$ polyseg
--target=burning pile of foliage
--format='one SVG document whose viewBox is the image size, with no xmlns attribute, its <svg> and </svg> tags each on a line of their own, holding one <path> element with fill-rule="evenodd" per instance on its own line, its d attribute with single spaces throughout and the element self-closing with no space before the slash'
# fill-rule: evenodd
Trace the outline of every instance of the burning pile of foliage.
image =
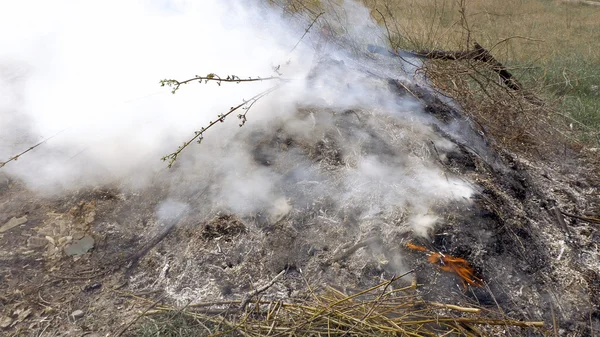
<svg viewBox="0 0 600 337">
<path fill-rule="evenodd" d="M 242 82 L 264 85 L 263 90 L 216 116 L 163 159 L 170 168 L 153 175 L 152 184 L 137 192 L 97 189 L 50 201 L 34 196 L 24 202 L 16 196 L 29 196 L 19 183 L 0 184 L 0 208 L 16 216 L 3 227 L 10 264 L 4 277 L 12 286 L 10 299 L 1 298 L 8 319 L 0 318 L 18 336 L 28 329 L 39 335 L 71 316 L 73 332 L 145 336 L 298 336 L 426 336 L 559 335 L 559 326 L 570 336 L 589 336 L 600 322 L 599 232 L 597 228 L 600 205 L 594 173 L 573 165 L 567 169 L 541 159 L 546 141 L 566 159 L 579 164 L 569 147 L 556 147 L 557 120 L 546 121 L 550 110 L 522 87 L 483 47 L 451 52 L 399 51 L 392 43 L 381 50 L 369 45 L 381 28 L 369 22 L 349 35 L 357 21 L 337 14 L 367 11 L 350 0 L 346 9 L 333 0 L 324 2 L 333 7 L 310 9 L 311 1 L 288 1 L 294 10 L 289 14 L 303 30 L 295 47 L 310 44 L 313 63 L 307 62 L 301 80 L 282 75 L 287 67 L 275 66 L 273 77 L 197 76 L 187 80 L 162 80 L 174 93 L 187 83 L 198 82 L 227 86 Z M 94 237 L 83 253 L 73 259 L 63 256 L 63 245 Z M 179 156 L 187 148 L 220 127 L 223 135 L 212 133 L 196 151 Z M 22 233 L 14 230 L 30 217 Z M 37 272 L 44 262 L 48 273 Z M 12 163 L 28 150 L 9 159 Z"/>
</svg>

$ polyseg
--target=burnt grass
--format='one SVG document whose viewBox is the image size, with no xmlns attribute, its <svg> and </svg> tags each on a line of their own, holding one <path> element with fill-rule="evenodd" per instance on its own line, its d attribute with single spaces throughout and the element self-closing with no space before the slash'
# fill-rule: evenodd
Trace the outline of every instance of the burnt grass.
<svg viewBox="0 0 600 337">
<path fill-rule="evenodd" d="M 591 336 L 591 329 L 600 329 L 599 226 L 564 216 L 561 222 L 554 209 L 572 214 L 599 214 L 597 174 L 579 154 L 570 150 L 562 159 L 525 156 L 494 147 L 494 141 L 477 133 L 463 113 L 423 87 L 413 86 L 409 89 L 422 103 L 437 134 L 455 145 L 452 151 L 433 149 L 441 169 L 472 182 L 476 192 L 471 203 L 457 201 L 436 206 L 435 213 L 442 217 L 428 238 L 415 236 L 406 223 L 409 214 L 402 212 L 385 214 L 365 221 L 361 207 L 343 207 L 321 186 L 341 168 L 352 163 L 343 147 L 346 140 L 362 136 L 361 151 L 377 154 L 382 161 L 394 161 L 401 150 L 390 145 L 377 128 L 378 118 L 364 110 L 316 111 L 310 106 L 299 109 L 298 115 L 326 114 L 335 127 L 327 128 L 316 139 L 298 139 L 281 124 L 274 134 L 253 133 L 253 159 L 258 166 L 274 168 L 283 174 L 279 189 L 289 200 L 291 210 L 274 217 L 268 210 L 240 216 L 225 208 L 206 208 L 206 195 L 193 189 L 182 192 L 192 209 L 163 240 L 147 247 L 164 229 L 153 214 L 156 206 L 172 192 L 159 186 L 137 193 L 122 192 L 117 188 L 98 188 L 49 199 L 34 195 L 19 181 L 0 175 L 0 225 L 15 217 L 27 215 L 27 223 L 2 234 L 0 264 L 0 311 L 12 321 L 2 332 L 8 335 L 36 335 L 43 331 L 59 331 L 67 335 L 103 335 L 120 329 L 151 303 L 136 301 L 132 294 L 181 306 L 194 299 L 212 301 L 240 299 L 258 284 L 265 283 L 282 270 L 288 270 L 282 280 L 265 292 L 264 299 L 292 300 L 305 295 L 307 281 L 316 289 L 329 285 L 348 293 L 369 287 L 409 269 L 415 269 L 419 296 L 432 301 L 478 306 L 502 313 L 503 317 L 522 320 L 543 320 L 550 330 L 554 318 L 567 336 Z M 61 214 L 67 226 L 82 227 L 96 239 L 93 251 L 75 259 L 50 248 L 47 244 L 32 244 L 32 236 L 44 238 L 39 229 L 51 226 L 51 214 Z M 405 248 L 407 242 L 419 243 L 434 251 L 466 259 L 485 282 L 485 287 L 464 287 L 456 275 L 444 272 L 427 262 L 425 255 Z M 299 154 L 313 162 L 319 169 L 332 175 L 306 185 L 307 167 L 294 167 L 293 159 Z M 377 238 L 344 259 L 334 259 L 346 247 L 368 237 Z M 391 90 L 401 98 L 411 94 L 396 80 L 387 80 Z M 76 308 L 86 312 L 79 320 L 69 316 Z M 468 135 L 454 132 L 457 124 L 469 129 Z M 539 335 L 543 332 L 525 328 L 522 335 Z M 188 328 L 197 324 L 178 316 Z M 378 262 L 377 256 L 384 256 L 388 262 Z M 137 256 L 136 264 L 131 266 L 131 256 Z M 475 147 L 471 139 L 480 139 Z"/>
</svg>

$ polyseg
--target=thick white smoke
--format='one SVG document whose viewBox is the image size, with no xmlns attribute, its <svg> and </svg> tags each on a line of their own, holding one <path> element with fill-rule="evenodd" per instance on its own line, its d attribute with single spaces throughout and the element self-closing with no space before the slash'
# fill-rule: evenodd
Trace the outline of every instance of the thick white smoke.
<svg viewBox="0 0 600 337">
<path fill-rule="evenodd" d="M 183 79 L 212 72 L 242 76 L 268 76 L 297 37 L 291 35 L 265 11 L 257 7 L 252 11 L 239 7 L 239 2 L 215 1 L 123 1 L 89 2 L 59 1 L 50 3 L 43 1 L 1 2 L 0 30 L 11 33 L 0 36 L 1 125 L 0 156 L 5 159 L 50 136 L 63 132 L 19 162 L 6 167 L 11 173 L 23 176 L 32 187 L 52 189 L 71 188 L 129 178 L 134 174 L 146 178 L 148 172 L 165 167 L 158 159 L 175 148 L 197 128 L 242 99 L 247 98 L 269 85 L 265 83 L 250 85 L 230 85 L 224 89 L 211 84 L 182 90 L 175 96 L 159 86 L 158 81 L 164 78 Z"/>
<path fill-rule="evenodd" d="M 4 160 L 38 142 L 52 136 L 46 143 L 1 169 L 8 174 L 23 179 L 30 188 L 46 195 L 106 184 L 141 189 L 155 183 L 173 184 L 173 190 L 219 186 L 209 188 L 214 204 L 244 214 L 270 207 L 275 218 L 289 211 L 283 186 L 291 181 L 279 171 L 257 164 L 253 158 L 252 129 L 268 134 L 284 121 L 286 132 L 300 139 L 315 139 L 324 134 L 324 129 L 336 127 L 333 120 L 312 113 L 303 117 L 296 116 L 297 106 L 339 111 L 360 108 L 396 121 L 402 131 L 383 130 L 396 146 L 434 142 L 440 149 L 453 147 L 433 134 L 417 102 L 408 100 L 399 103 L 381 81 L 370 78 L 356 68 L 360 61 L 332 50 L 330 56 L 345 65 L 320 69 L 306 80 L 315 59 L 316 32 L 311 32 L 294 51 L 290 53 L 307 26 L 292 26 L 284 15 L 259 2 L 214 0 L 188 1 L 165 0 L 81 2 L 41 1 L 0 2 L 0 29 L 5 33 L 0 36 L 0 159 Z M 407 155 L 385 162 L 360 148 L 370 135 L 359 136 L 346 144 L 339 144 L 345 151 L 345 166 L 339 181 L 310 192 L 335 194 L 340 203 L 361 203 L 361 198 L 373 203 L 366 213 L 372 214 L 392 206 L 412 206 L 415 227 L 423 234 L 437 219 L 427 213 L 439 201 L 460 200 L 470 197 L 471 191 L 463 182 L 448 177 L 434 164 L 435 160 L 407 148 Z M 256 104 L 249 114 L 249 123 L 241 130 L 235 116 L 206 133 L 206 143 L 184 150 L 177 170 L 168 170 L 160 157 L 174 150 L 197 130 L 231 107 L 277 83 L 265 82 L 246 84 L 188 84 L 174 95 L 157 84 L 163 78 L 185 79 L 209 73 L 241 76 L 270 76 L 276 66 L 291 82 Z M 343 10 L 349 36 L 369 42 L 382 37 L 367 10 L 357 2 L 346 1 Z M 276 156 L 280 164 L 303 169 L 293 184 L 325 180 L 305 157 L 291 154 L 284 158 Z"/>
</svg>

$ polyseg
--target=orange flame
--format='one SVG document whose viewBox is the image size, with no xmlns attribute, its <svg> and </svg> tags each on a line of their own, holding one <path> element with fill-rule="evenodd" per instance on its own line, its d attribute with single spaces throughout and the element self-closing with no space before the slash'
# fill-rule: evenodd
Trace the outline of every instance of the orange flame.
<svg viewBox="0 0 600 337">
<path fill-rule="evenodd" d="M 407 247 L 411 249 L 428 253 L 428 261 L 433 264 L 435 264 L 441 269 L 447 272 L 452 272 L 457 274 L 461 279 L 465 288 L 467 284 L 472 286 L 481 287 L 483 284 L 483 280 L 475 276 L 473 267 L 464 259 L 438 253 L 431 251 L 422 246 L 416 245 L 411 243 L 407 243 Z"/>
<path fill-rule="evenodd" d="M 424 252 L 428 252 L 428 251 L 425 247 L 416 245 L 411 243 L 407 243 L 407 247 L 411 249 Z"/>
</svg>

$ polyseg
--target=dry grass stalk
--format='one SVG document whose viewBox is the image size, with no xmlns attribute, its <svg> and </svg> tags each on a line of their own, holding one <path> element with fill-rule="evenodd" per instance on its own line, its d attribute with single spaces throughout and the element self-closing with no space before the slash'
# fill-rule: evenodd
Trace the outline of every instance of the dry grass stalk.
<svg viewBox="0 0 600 337">
<path fill-rule="evenodd" d="M 180 312 L 203 323 L 203 327 L 212 326 L 211 336 L 233 335 L 254 336 L 287 336 L 291 335 L 330 336 L 411 336 L 415 337 L 449 335 L 487 335 L 493 333 L 495 325 L 505 330 L 531 328 L 543 335 L 550 333 L 543 328 L 544 323 L 536 321 L 528 322 L 501 318 L 502 314 L 483 309 L 426 301 L 417 296 L 413 287 L 390 290 L 394 283 L 400 276 L 358 293 L 349 295 L 331 288 L 302 300 L 298 299 L 292 302 L 253 300 L 244 314 L 224 314 L 224 305 L 236 306 L 240 301 L 215 303 L 212 309 L 207 302 L 199 306 L 191 306 Z M 172 313 L 180 310 L 167 306 L 157 306 L 154 310 L 144 314 L 151 316 Z M 223 314 L 215 315 L 209 313 L 219 307 Z"/>
</svg>

